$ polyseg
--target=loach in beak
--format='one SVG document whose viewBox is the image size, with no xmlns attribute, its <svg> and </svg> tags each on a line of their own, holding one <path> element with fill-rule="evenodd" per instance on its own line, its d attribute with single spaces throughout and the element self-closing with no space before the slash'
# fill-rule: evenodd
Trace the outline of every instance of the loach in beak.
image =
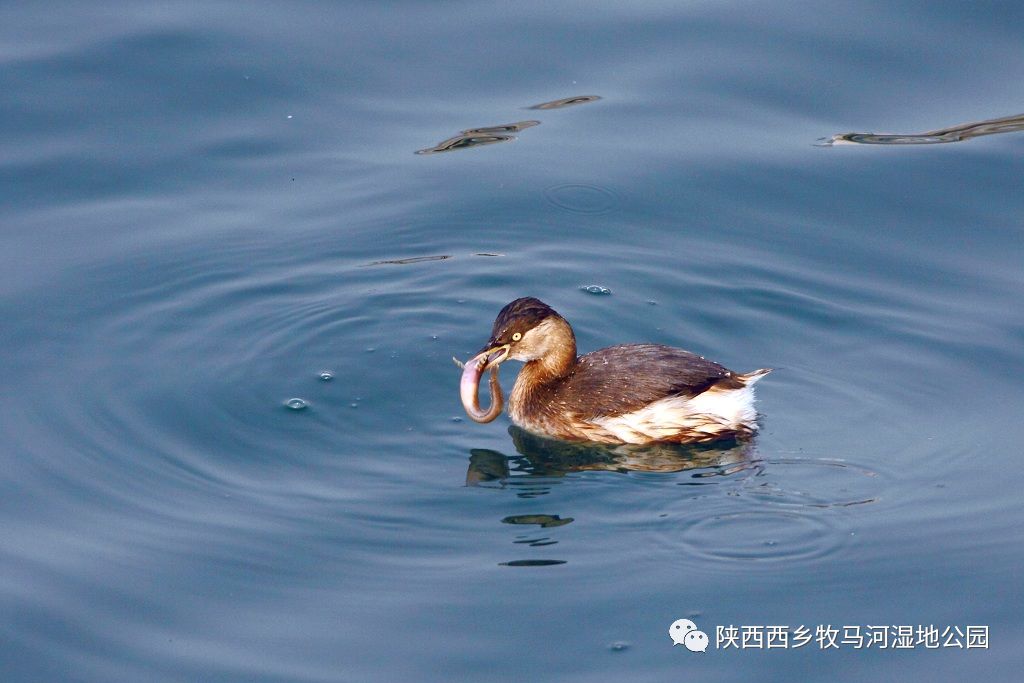
<svg viewBox="0 0 1024 683">
<path fill-rule="evenodd" d="M 498 378 L 498 366 L 507 358 L 510 348 L 508 344 L 500 346 L 487 348 L 478 354 L 464 365 L 460 383 L 460 397 L 464 408 L 471 419 L 480 423 L 486 423 L 495 420 L 503 408 L 503 397 Z M 491 370 L 489 383 L 491 406 L 485 411 L 479 405 L 478 389 L 483 373 L 489 366 Z"/>
</svg>

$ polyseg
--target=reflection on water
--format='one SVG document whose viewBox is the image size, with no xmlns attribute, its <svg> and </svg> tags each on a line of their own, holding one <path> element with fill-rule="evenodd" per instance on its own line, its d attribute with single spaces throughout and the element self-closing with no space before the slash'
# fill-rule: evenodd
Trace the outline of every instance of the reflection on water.
<svg viewBox="0 0 1024 683">
<path fill-rule="evenodd" d="M 541 122 L 533 119 L 509 124 L 468 129 L 431 147 L 415 151 L 420 155 L 439 153 L 515 140 L 516 136 L 512 134 L 537 125 Z"/>
<path fill-rule="evenodd" d="M 569 474 L 592 471 L 674 474 L 690 472 L 689 478 L 680 483 L 695 485 L 718 483 L 725 477 L 750 469 L 754 473 L 753 442 L 728 441 L 716 444 L 685 446 L 677 444 L 615 445 L 563 441 L 540 437 L 513 425 L 509 431 L 518 456 L 508 456 L 490 449 L 475 449 L 471 451 L 466 478 L 467 485 L 474 486 L 494 485 L 514 491 L 519 499 L 532 499 L 546 495 Z M 536 526 L 540 529 L 551 530 L 566 526 L 575 521 L 573 517 L 537 512 L 505 516 L 499 521 L 503 524 L 522 526 Z M 534 532 L 518 534 L 512 544 L 534 548 L 552 546 L 560 542 L 553 535 Z M 499 563 L 503 566 L 546 566 L 565 563 L 565 560 L 526 558 Z M 651 511 L 651 519 L 666 515 Z"/>
<path fill-rule="evenodd" d="M 536 514 L 528 515 L 516 515 L 505 517 L 501 521 L 506 524 L 529 525 L 536 524 L 543 528 L 557 527 L 565 525 L 574 521 L 572 517 L 566 518 L 562 518 L 558 515 Z"/>
<path fill-rule="evenodd" d="M 513 123 L 467 129 L 431 147 L 418 150 L 414 153 L 421 155 L 433 154 L 511 141 L 517 139 L 515 134 L 523 130 L 540 124 L 540 120 L 525 120 Z M 539 110 L 555 109 L 600 100 L 601 96 L 578 96 L 565 98 L 532 106 L 528 109 Z"/>
<path fill-rule="evenodd" d="M 561 108 L 592 102 L 601 99 L 601 96 L 591 95 L 585 96 L 578 96 L 560 99 L 531 106 L 529 109 L 538 110 L 545 110 Z"/>
<path fill-rule="evenodd" d="M 453 254 L 443 254 L 441 255 L 435 255 L 411 257 L 404 258 L 379 260 L 364 264 L 364 266 L 391 265 L 407 265 L 425 262 L 440 261 L 453 258 Z M 489 252 L 478 252 L 473 254 L 473 256 L 488 257 L 496 257 L 503 256 L 504 254 Z"/>
<path fill-rule="evenodd" d="M 684 446 L 679 444 L 611 445 L 548 439 L 513 426 L 508 429 L 517 453 L 511 457 L 495 450 L 475 449 L 470 454 L 466 485 L 505 489 L 528 501 L 552 494 L 557 485 L 573 481 L 572 474 L 591 472 L 664 475 L 633 480 L 646 491 L 623 518 L 632 518 L 637 527 L 656 537 L 667 561 L 695 567 L 702 562 L 721 562 L 736 572 L 748 562 L 767 563 L 808 561 L 837 553 L 852 539 L 844 521 L 845 509 L 877 502 L 890 479 L 874 469 L 842 460 L 816 457 L 763 459 L 757 456 L 755 440 Z M 501 517 L 501 524 L 537 527 L 533 531 L 519 534 L 511 543 L 532 548 L 554 546 L 560 542 L 557 529 L 571 524 L 577 518 L 541 510 Z M 554 560 L 529 558 L 500 563 L 506 566 L 546 566 Z"/>
<path fill-rule="evenodd" d="M 1016 132 L 1024 129 L 1024 114 L 1007 117 L 963 124 L 948 128 L 914 134 L 843 133 L 834 135 L 829 138 L 822 138 L 819 143 L 821 147 L 843 144 L 936 144 L 963 141 L 971 138 L 1000 133 Z"/>
<path fill-rule="evenodd" d="M 431 256 L 424 256 L 395 259 L 391 259 L 374 261 L 366 265 L 370 266 L 381 265 L 404 265 L 424 262 L 445 260 L 451 258 L 453 255 L 433 255 Z"/>
<path fill-rule="evenodd" d="M 461 132 L 464 135 L 479 135 L 502 134 L 511 134 L 540 124 L 539 120 L 527 120 L 510 124 L 470 129 Z"/>
<path fill-rule="evenodd" d="M 711 477 L 734 474 L 753 465 L 753 441 L 728 441 L 711 444 L 684 445 L 667 443 L 642 445 L 630 444 L 615 445 L 554 440 L 533 434 L 516 426 L 510 426 L 509 431 L 518 455 L 510 457 L 490 449 L 473 449 L 471 453 L 466 479 L 467 485 L 478 485 L 490 482 L 511 486 L 518 485 L 522 479 L 533 483 L 530 487 L 531 495 L 536 495 L 536 483 L 540 480 L 551 481 L 570 473 L 588 471 L 676 473 L 692 470 L 707 470 L 690 475 L 694 479 L 701 480 Z"/>
<path fill-rule="evenodd" d="M 540 514 L 509 515 L 500 521 L 505 524 L 521 525 L 525 526 L 536 525 L 544 529 L 564 526 L 574 521 L 573 517 L 563 518 L 558 515 Z M 558 544 L 558 541 L 549 536 L 532 536 L 524 534 L 512 542 L 519 545 L 527 545 L 531 547 L 541 547 Z"/>
</svg>

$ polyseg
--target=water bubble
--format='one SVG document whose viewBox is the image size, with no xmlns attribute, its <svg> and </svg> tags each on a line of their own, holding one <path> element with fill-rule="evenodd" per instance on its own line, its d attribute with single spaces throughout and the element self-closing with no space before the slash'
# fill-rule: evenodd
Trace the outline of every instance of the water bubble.
<svg viewBox="0 0 1024 683">
<path fill-rule="evenodd" d="M 459 423 L 463 421 L 463 418 L 459 417 L 456 416 L 456 417 L 451 418 L 451 421 L 455 423 Z"/>
<path fill-rule="evenodd" d="M 349 404 L 351 408 L 358 408 L 358 403 L 354 402 L 353 402 Z"/>
<path fill-rule="evenodd" d="M 304 400 L 300 398 L 290 398 L 283 404 L 288 408 L 292 410 L 298 411 L 303 410 L 307 408 L 309 404 Z"/>
<path fill-rule="evenodd" d="M 330 381 L 334 378 L 334 374 L 328 370 L 324 370 L 319 373 L 319 380 L 326 382 Z"/>
<path fill-rule="evenodd" d="M 630 648 L 630 643 L 625 641 L 614 641 L 608 645 L 608 649 L 614 652 L 621 652 L 626 650 Z"/>
<path fill-rule="evenodd" d="M 600 285 L 593 284 L 591 285 L 584 285 L 580 287 L 581 290 L 587 293 L 594 295 L 611 295 L 612 291 L 608 288 Z"/>
</svg>

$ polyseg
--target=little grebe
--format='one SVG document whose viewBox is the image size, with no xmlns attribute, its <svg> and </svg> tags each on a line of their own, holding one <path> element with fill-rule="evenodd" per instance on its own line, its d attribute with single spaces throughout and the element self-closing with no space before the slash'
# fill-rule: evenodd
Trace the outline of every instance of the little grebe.
<svg viewBox="0 0 1024 683">
<path fill-rule="evenodd" d="M 757 428 L 752 385 L 772 370 L 762 369 L 738 375 L 718 364 L 685 350 L 657 344 L 620 344 L 577 357 L 575 338 L 568 321 L 537 298 L 525 297 L 507 304 L 496 318 L 490 339 L 482 351 L 464 365 L 460 386 L 461 401 L 471 420 L 489 423 L 499 415 L 504 405 L 497 367 L 508 358 L 525 362 L 508 401 L 511 421 L 530 432 L 561 439 L 634 444 L 657 442 L 695 443 L 753 435 Z M 485 411 L 479 406 L 478 385 L 486 369 L 490 369 L 491 407 Z"/>
</svg>

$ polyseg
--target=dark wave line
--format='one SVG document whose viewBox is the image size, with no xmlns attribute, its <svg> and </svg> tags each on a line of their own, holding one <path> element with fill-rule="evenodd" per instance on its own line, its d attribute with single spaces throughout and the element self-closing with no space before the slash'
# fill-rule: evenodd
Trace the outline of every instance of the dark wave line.
<svg viewBox="0 0 1024 683">
<path fill-rule="evenodd" d="M 819 142 L 819 146 L 831 146 L 839 144 L 881 144 L 898 145 L 921 144 L 938 144 L 963 141 L 971 138 L 994 134 L 1024 131 L 1024 113 L 1013 116 L 957 125 L 952 127 L 915 134 L 844 133 L 834 135 L 829 138 L 822 138 Z"/>
</svg>

